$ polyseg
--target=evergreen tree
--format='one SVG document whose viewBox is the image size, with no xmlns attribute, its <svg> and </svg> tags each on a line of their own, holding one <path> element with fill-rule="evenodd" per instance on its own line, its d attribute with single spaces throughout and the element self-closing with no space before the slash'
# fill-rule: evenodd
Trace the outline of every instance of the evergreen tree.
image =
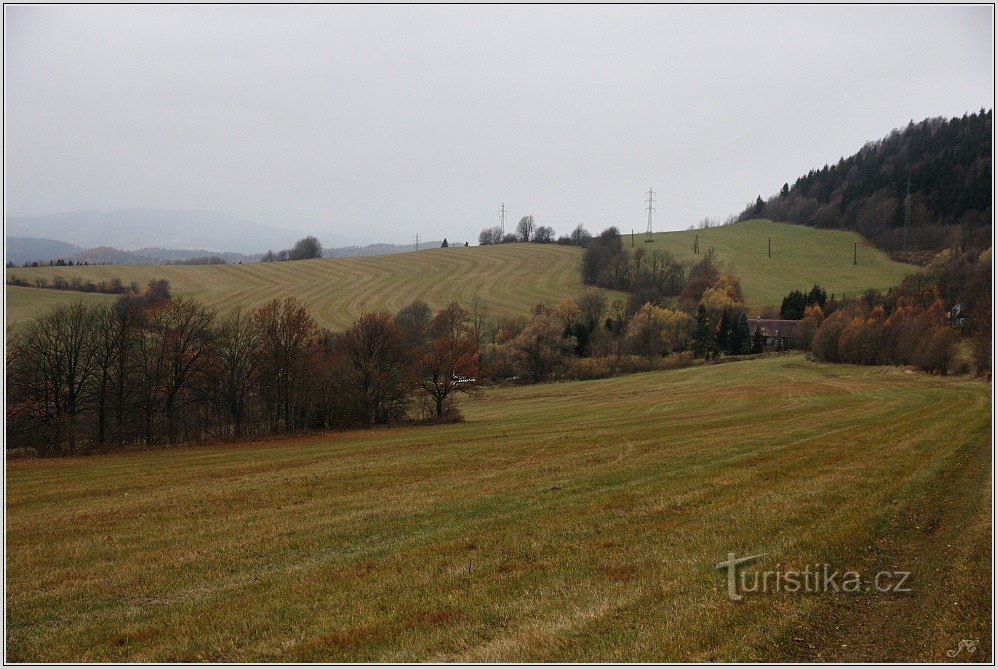
<svg viewBox="0 0 998 669">
<path fill-rule="evenodd" d="M 761 332 L 761 328 L 758 325 L 752 338 L 751 351 L 753 353 L 762 353 L 764 349 L 764 339 Z M 747 322 L 746 325 L 747 328 Z"/>
<path fill-rule="evenodd" d="M 726 307 L 722 312 L 718 327 L 716 338 L 714 345 L 714 352 L 716 354 L 722 351 L 727 352 L 730 347 L 730 334 L 732 322 L 731 321 L 730 309 Z"/>
<path fill-rule="evenodd" d="M 728 353 L 732 355 L 737 355 L 745 353 L 750 347 L 751 343 L 751 335 L 746 314 L 742 311 L 739 315 L 730 335 Z"/>
<path fill-rule="evenodd" d="M 827 292 L 817 284 L 815 284 L 807 295 L 806 302 L 806 306 L 810 306 L 816 304 L 823 309 L 827 301 Z"/>
<path fill-rule="evenodd" d="M 441 245 L 441 248 L 448 248 L 448 242 L 446 238 L 445 237 Z"/>
<path fill-rule="evenodd" d="M 693 353 L 695 357 L 705 357 L 712 347 L 712 335 L 710 326 L 705 307 L 701 304 L 698 308 L 696 319 L 696 323 L 692 346 Z"/>
</svg>

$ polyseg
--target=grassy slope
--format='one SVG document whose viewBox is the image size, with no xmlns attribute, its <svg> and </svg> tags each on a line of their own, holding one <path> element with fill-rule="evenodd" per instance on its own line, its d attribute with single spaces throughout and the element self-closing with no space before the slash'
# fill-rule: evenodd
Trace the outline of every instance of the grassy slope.
<svg viewBox="0 0 998 669">
<path fill-rule="evenodd" d="M 7 473 L 8 660 L 559 660 L 944 660 L 960 639 L 981 639 L 977 661 L 990 658 L 990 392 L 987 384 L 910 374 L 894 369 L 823 365 L 788 356 L 747 362 L 586 382 L 493 390 L 465 406 L 468 422 L 455 425 L 328 434 L 256 444 L 191 448 L 51 461 L 11 461 Z M 758 568 L 826 562 L 870 575 L 886 567 L 913 571 L 913 595 L 756 596 L 734 605 L 725 598 L 723 576 L 711 567 L 728 553 L 769 553 Z"/>
<path fill-rule="evenodd" d="M 6 271 L 17 276 L 79 276 L 97 279 L 121 278 L 126 284 L 134 280 L 143 285 L 153 278 L 168 278 L 175 294 L 194 296 L 223 311 L 235 305 L 254 308 L 275 297 L 295 296 L 305 301 L 319 324 L 341 330 L 365 312 L 384 310 L 394 312 L 414 300 L 423 299 L 436 310 L 456 301 L 466 306 L 477 293 L 488 302 L 494 314 L 525 315 L 538 301 L 557 302 L 582 290 L 578 266 L 582 251 L 577 248 L 549 245 L 519 244 L 494 247 L 458 247 L 384 256 L 219 266 L 109 266 L 22 268 Z M 10 301 L 7 309 L 15 318 L 21 315 Z"/>
<path fill-rule="evenodd" d="M 869 288 L 885 289 L 897 285 L 903 277 L 915 271 L 916 267 L 891 261 L 883 252 L 867 244 L 861 236 L 855 233 L 836 230 L 825 230 L 761 220 L 755 220 L 706 230 L 659 233 L 654 235 L 654 243 L 643 243 L 643 236 L 635 235 L 635 245 L 649 249 L 667 250 L 678 258 L 692 258 L 694 235 L 698 235 L 701 253 L 713 246 L 741 280 L 747 303 L 752 310 L 768 305 L 779 306 L 784 296 L 793 289 L 807 289 L 817 282 L 837 296 L 857 295 Z M 767 256 L 767 239 L 773 238 L 772 259 Z M 858 242 L 858 265 L 853 265 L 854 242 Z"/>
<path fill-rule="evenodd" d="M 113 296 L 97 294 L 88 294 L 70 291 L 57 291 L 29 287 L 5 286 L 7 315 L 7 327 L 13 327 L 26 320 L 34 317 L 53 307 L 73 303 L 81 300 L 87 302 L 97 302 L 113 300 Z"/>
<path fill-rule="evenodd" d="M 582 290 L 578 266 L 582 250 L 554 245 L 515 244 L 492 247 L 437 249 L 388 256 L 280 263 L 215 266 L 93 266 L 78 268 L 7 269 L 8 275 L 81 276 L 97 279 L 119 278 L 144 284 L 151 278 L 168 278 L 176 293 L 196 296 L 216 308 L 225 309 L 237 304 L 252 308 L 276 296 L 296 296 L 306 301 L 321 325 L 340 330 L 365 312 L 385 309 L 393 312 L 417 298 L 438 309 L 453 301 L 467 305 L 476 293 L 483 297 L 497 314 L 524 314 L 539 301 L 555 303 Z M 837 295 L 856 294 L 870 287 L 885 288 L 896 284 L 914 267 L 890 262 L 884 254 L 864 244 L 857 234 L 754 221 L 699 232 L 702 249 L 713 246 L 741 278 L 749 306 L 779 305 L 783 296 L 794 288 L 808 288 L 817 281 Z M 654 242 L 641 246 L 668 250 L 678 257 L 692 257 L 693 232 L 657 233 Z M 23 302 L 8 299 L 8 313 L 15 319 L 24 317 Z M 852 266 L 852 240 L 860 240 L 859 266 Z M 766 258 L 766 238 L 774 237 L 773 259 Z"/>
</svg>

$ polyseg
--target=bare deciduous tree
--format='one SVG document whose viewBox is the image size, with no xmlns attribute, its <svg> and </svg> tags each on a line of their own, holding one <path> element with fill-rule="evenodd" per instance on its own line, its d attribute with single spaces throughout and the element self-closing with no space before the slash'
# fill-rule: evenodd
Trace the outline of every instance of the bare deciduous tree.
<svg viewBox="0 0 998 669">
<path fill-rule="evenodd" d="M 516 233 L 520 241 L 525 242 L 529 242 L 533 233 L 535 225 L 533 215 L 526 215 L 521 218 L 516 227 Z"/>
</svg>

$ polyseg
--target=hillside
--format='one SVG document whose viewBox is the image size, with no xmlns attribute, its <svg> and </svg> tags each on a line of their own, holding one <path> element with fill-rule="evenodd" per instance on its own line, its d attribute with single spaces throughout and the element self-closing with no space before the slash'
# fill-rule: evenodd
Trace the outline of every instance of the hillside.
<svg viewBox="0 0 998 669">
<path fill-rule="evenodd" d="M 744 219 L 763 218 L 788 221 L 821 228 L 840 228 L 858 231 L 882 249 L 923 259 L 933 252 L 952 246 L 976 247 L 979 251 L 990 247 L 992 206 L 992 111 L 982 111 L 952 119 L 933 118 L 896 130 L 884 139 L 867 144 L 854 155 L 801 176 L 764 202 L 760 199 L 740 216 Z M 907 242 L 904 231 L 905 212 L 909 180 L 911 199 L 908 205 L 910 225 Z"/>
<path fill-rule="evenodd" d="M 459 247 L 381 256 L 234 265 L 174 266 L 102 266 L 23 268 L 7 270 L 7 276 L 79 276 L 96 280 L 120 277 L 125 284 L 135 281 L 142 285 L 155 278 L 169 280 L 174 294 L 193 296 L 218 309 L 226 310 L 234 306 L 255 307 L 275 297 L 297 297 L 305 302 L 321 326 L 341 330 L 364 313 L 379 310 L 395 311 L 419 298 L 438 310 L 454 300 L 466 306 L 477 294 L 488 303 L 494 315 L 523 315 L 541 300 L 553 303 L 583 290 L 578 267 L 582 249 L 553 245 L 518 244 L 499 247 Z M 20 318 L 16 304 L 8 304 L 8 314 Z"/>
<path fill-rule="evenodd" d="M 67 305 L 81 300 L 89 303 L 114 300 L 116 296 L 72 291 L 60 291 L 30 287 L 8 286 L 4 287 L 6 292 L 6 324 L 8 328 L 16 327 L 28 319 L 33 318 L 56 306 Z"/>
<path fill-rule="evenodd" d="M 71 244 L 51 239 L 28 237 L 13 237 L 7 236 L 5 240 L 5 262 L 12 262 L 19 265 L 28 262 L 70 257 L 85 250 L 81 247 Z"/>
<path fill-rule="evenodd" d="M 463 402 L 467 422 L 451 425 L 332 433 L 248 444 L 207 446 L 56 460 L 12 460 L 7 465 L 7 652 L 9 661 L 432 661 L 488 662 L 697 661 L 943 661 L 960 638 L 980 639 L 977 658 L 991 661 L 990 389 L 986 383 L 908 374 L 901 370 L 816 364 L 796 355 L 597 381 L 487 390 L 481 400 Z M 882 569 L 912 572 L 912 593 L 749 595 L 737 606 L 725 596 L 725 575 L 712 567 L 730 552 L 767 555 L 753 569 L 825 564 L 871 577 Z"/>
<path fill-rule="evenodd" d="M 487 301 L 495 314 L 522 315 L 540 301 L 554 303 L 583 290 L 579 275 L 580 248 L 547 244 L 511 244 L 482 247 L 439 248 L 386 256 L 216 266 L 106 266 L 19 268 L 7 270 L 7 276 L 79 276 L 96 280 L 119 277 L 127 284 L 133 280 L 143 285 L 155 277 L 169 280 L 175 293 L 197 297 L 213 307 L 225 310 L 235 305 L 255 307 L 274 297 L 296 296 L 305 301 L 321 326 L 342 329 L 363 313 L 376 310 L 396 311 L 415 299 L 423 299 L 437 310 L 452 301 L 467 305 L 476 294 Z M 883 289 L 895 285 L 915 267 L 892 262 L 881 252 L 866 245 L 857 234 L 761 221 L 751 221 L 707 230 L 657 233 L 652 244 L 637 236 L 636 246 L 669 251 L 679 258 L 692 258 L 694 235 L 699 235 L 701 251 L 713 246 L 741 279 L 748 306 L 753 312 L 766 305 L 778 306 L 787 292 L 820 283 L 835 295 L 856 295 L 871 287 Z M 8 315 L 22 319 L 21 302 L 8 302 Z M 853 241 L 859 242 L 859 265 L 852 266 Z M 767 238 L 773 237 L 773 259 L 766 257 Z M 20 301 L 27 295 L 14 293 Z"/>
<path fill-rule="evenodd" d="M 753 312 L 764 306 L 779 306 L 784 296 L 793 289 L 805 289 L 818 283 L 837 296 L 857 295 L 869 288 L 885 289 L 897 285 L 904 276 L 916 271 L 916 267 L 891 261 L 883 252 L 872 247 L 858 234 L 835 230 L 823 230 L 762 220 L 753 220 L 703 230 L 659 233 L 653 235 L 654 243 L 645 243 L 643 235 L 635 235 L 635 247 L 668 251 L 678 258 L 693 258 L 694 239 L 698 237 L 701 254 L 712 246 L 734 273 L 740 278 L 748 307 Z M 853 265 L 854 243 L 858 244 L 858 265 Z M 768 241 L 772 237 L 772 258 L 767 255 Z M 630 236 L 624 236 L 625 247 L 630 248 Z"/>
</svg>

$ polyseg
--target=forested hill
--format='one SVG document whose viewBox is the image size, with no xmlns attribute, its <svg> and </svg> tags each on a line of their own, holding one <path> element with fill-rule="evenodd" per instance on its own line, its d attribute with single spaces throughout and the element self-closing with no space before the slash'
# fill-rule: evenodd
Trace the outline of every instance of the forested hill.
<svg viewBox="0 0 998 669">
<path fill-rule="evenodd" d="M 949 120 L 932 118 L 893 132 L 885 138 L 868 144 L 854 155 L 800 177 L 792 184 L 785 184 L 779 193 L 764 201 L 760 197 L 741 214 L 740 219 L 765 218 L 824 228 L 841 228 L 855 230 L 895 257 L 911 260 L 923 260 L 932 253 L 950 246 L 972 247 L 982 251 L 990 245 L 992 206 L 992 111 L 982 111 Z M 906 196 L 909 178 L 911 197 L 909 206 L 910 225 L 906 243 L 904 231 Z"/>
</svg>

